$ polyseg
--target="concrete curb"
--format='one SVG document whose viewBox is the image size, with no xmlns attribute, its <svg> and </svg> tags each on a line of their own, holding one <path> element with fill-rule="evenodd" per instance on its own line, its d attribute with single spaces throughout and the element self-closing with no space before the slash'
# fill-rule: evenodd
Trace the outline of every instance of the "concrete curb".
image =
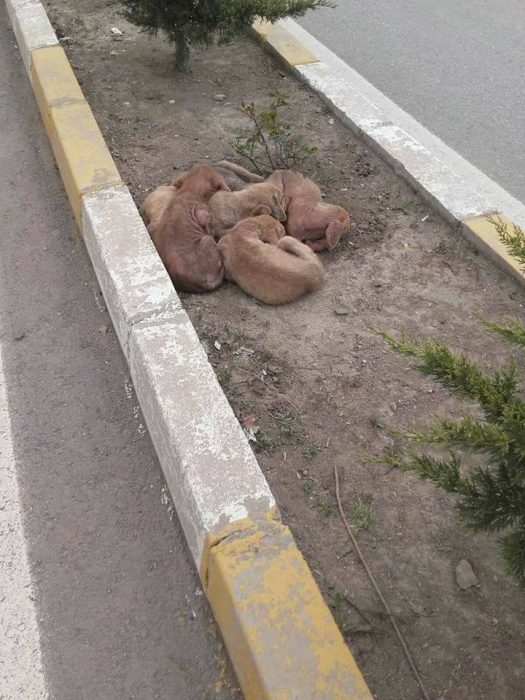
<svg viewBox="0 0 525 700">
<path fill-rule="evenodd" d="M 267 50 L 278 58 L 320 96 L 337 117 L 377 153 L 452 226 L 459 227 L 473 245 L 521 283 L 525 285 L 525 273 L 509 255 L 500 241 L 495 226 L 485 219 L 486 214 L 498 215 L 512 227 L 514 223 L 525 229 L 525 206 L 470 164 L 393 103 L 294 21 L 289 19 L 273 24 L 259 21 L 254 23 L 253 32 Z"/>
<path fill-rule="evenodd" d="M 282 524 L 273 496 L 245 436 L 230 407 L 190 321 L 157 254 L 129 192 L 123 183 L 66 57 L 55 36 L 43 8 L 37 0 L 6 0 L 8 11 L 34 92 L 81 235 L 84 239 L 130 371 L 145 419 L 192 555 L 247 700 L 372 700 L 368 689 L 288 528 Z"/>
</svg>

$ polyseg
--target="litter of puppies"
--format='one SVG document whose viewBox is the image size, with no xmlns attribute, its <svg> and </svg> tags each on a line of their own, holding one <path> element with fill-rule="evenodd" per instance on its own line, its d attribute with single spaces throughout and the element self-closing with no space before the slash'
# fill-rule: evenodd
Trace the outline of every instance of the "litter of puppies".
<svg viewBox="0 0 525 700">
<path fill-rule="evenodd" d="M 158 186 L 142 203 L 141 213 L 152 240 L 177 290 L 197 293 L 211 291 L 219 286 L 224 279 L 235 282 L 244 292 L 266 304 L 282 304 L 294 301 L 318 288 L 324 280 L 324 269 L 315 253 L 334 248 L 350 227 L 350 216 L 344 208 L 323 201 L 320 189 L 313 181 L 293 170 L 276 170 L 266 179 L 228 161 L 221 161 L 215 165 L 203 164 L 197 165 L 175 177 L 171 184 Z"/>
</svg>

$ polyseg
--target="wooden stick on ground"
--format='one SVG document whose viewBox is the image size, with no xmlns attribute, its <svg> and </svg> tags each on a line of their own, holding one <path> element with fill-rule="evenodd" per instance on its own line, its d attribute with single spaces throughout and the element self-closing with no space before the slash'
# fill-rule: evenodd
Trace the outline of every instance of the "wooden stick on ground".
<svg viewBox="0 0 525 700">
<path fill-rule="evenodd" d="M 360 560 L 375 591 L 382 604 L 398 638 L 407 661 L 418 684 L 424 700 L 431 700 L 425 688 L 402 633 L 391 611 L 389 606 L 380 589 L 362 553 L 345 515 L 340 496 L 339 481 L 339 476 L 337 466 L 334 466 L 334 470 L 336 490 L 336 498 L 339 511 L 341 518 Z"/>
</svg>

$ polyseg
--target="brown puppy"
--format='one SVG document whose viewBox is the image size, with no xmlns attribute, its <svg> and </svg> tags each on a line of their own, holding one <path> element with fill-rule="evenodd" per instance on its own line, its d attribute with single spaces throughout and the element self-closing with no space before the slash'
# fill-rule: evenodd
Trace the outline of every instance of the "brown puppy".
<svg viewBox="0 0 525 700">
<path fill-rule="evenodd" d="M 217 245 L 213 238 L 211 227 L 211 217 L 206 203 L 212 195 L 219 190 L 229 190 L 222 177 L 209 165 L 198 165 L 177 177 L 170 186 L 162 186 L 156 196 L 154 191 L 147 199 L 142 208 L 149 223 L 148 229 L 158 252 L 177 289 L 190 292 L 203 292 L 210 291 L 220 285 L 223 279 L 224 271 Z"/>
<path fill-rule="evenodd" d="M 306 243 L 315 251 L 320 251 L 333 248 L 337 245 L 342 235 L 349 231 L 350 219 L 348 212 L 343 208 L 339 206 L 323 202 L 320 189 L 312 180 L 303 177 L 300 173 L 289 170 L 277 170 L 267 179 L 278 186 L 288 200 L 286 228 L 288 234 Z"/>
<path fill-rule="evenodd" d="M 233 192 L 218 192 L 211 197 L 209 203 L 210 212 L 212 217 L 212 227 L 215 234 L 219 235 L 224 230 L 230 228 L 243 219 L 254 216 L 268 214 L 280 221 L 286 221 L 286 198 L 279 186 L 267 181 L 261 183 L 251 184 L 239 191 Z"/>
<path fill-rule="evenodd" d="M 218 245 L 223 262 L 227 279 L 235 281 L 246 293 L 267 304 L 282 304 L 295 301 L 305 294 L 319 288 L 324 278 L 324 270 L 312 249 L 291 237 L 286 235 L 283 226 L 273 218 L 267 215 L 262 215 L 243 220 L 222 236 Z"/>
</svg>

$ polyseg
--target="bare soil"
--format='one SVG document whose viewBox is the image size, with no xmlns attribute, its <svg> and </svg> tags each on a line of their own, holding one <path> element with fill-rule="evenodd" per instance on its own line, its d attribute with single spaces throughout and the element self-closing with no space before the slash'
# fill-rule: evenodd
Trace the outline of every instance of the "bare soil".
<svg viewBox="0 0 525 700">
<path fill-rule="evenodd" d="M 324 189 L 328 199 L 349 208 L 353 221 L 351 233 L 334 252 L 322 255 L 327 280 L 319 292 L 287 307 L 264 307 L 229 284 L 206 296 L 185 295 L 183 300 L 239 421 L 259 428 L 254 448 L 286 522 L 290 525 L 374 694 L 380 700 L 409 700 L 420 696 L 397 641 L 342 526 L 334 500 L 334 466 L 341 475 L 343 500 L 366 556 L 393 609 L 432 697 L 454 700 L 522 700 L 525 696 L 525 597 L 505 575 L 494 539 L 465 532 L 458 521 L 454 498 L 408 474 L 363 461 L 362 453 L 378 453 L 392 442 L 386 426 L 403 428 L 430 421 L 434 414 L 458 415 L 459 405 L 444 390 L 409 367 L 410 362 L 391 353 L 370 328 L 400 329 L 417 338 L 437 337 L 489 368 L 500 367 L 512 352 L 482 328 L 476 314 L 523 316 L 523 292 L 456 235 L 387 167 L 326 112 L 320 101 L 286 73 L 251 40 L 243 39 L 230 46 L 194 52 L 189 72 L 180 76 L 171 70 L 172 51 L 162 39 L 149 39 L 125 22 L 108 2 L 54 0 L 46 5 L 60 35 L 75 39 L 66 49 L 122 174 L 139 204 L 149 190 L 195 162 L 231 157 L 230 142 L 247 124 L 237 108 L 243 99 L 267 104 L 269 90 L 281 89 L 291 97 L 287 116 L 306 140 L 320 149 L 305 169 Z M 455 568 L 462 558 L 471 562 L 480 585 L 462 592 L 455 581 Z M 109 30 L 115 25 L 124 32 L 116 41 Z"/>
</svg>

